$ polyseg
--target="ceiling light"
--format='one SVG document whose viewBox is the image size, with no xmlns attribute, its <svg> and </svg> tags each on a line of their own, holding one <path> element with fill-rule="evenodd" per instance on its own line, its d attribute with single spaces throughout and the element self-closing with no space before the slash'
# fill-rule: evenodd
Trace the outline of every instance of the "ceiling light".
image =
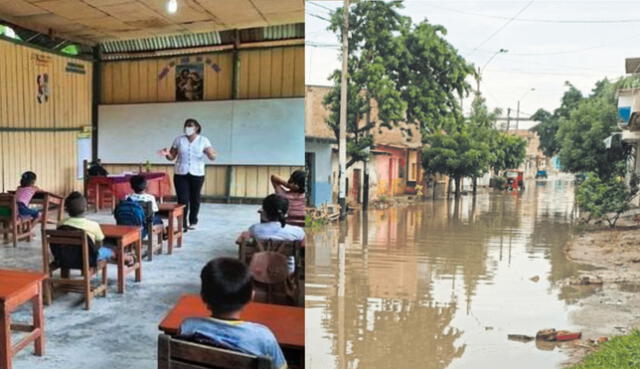
<svg viewBox="0 0 640 369">
<path fill-rule="evenodd" d="M 177 0 L 169 0 L 167 3 L 167 12 L 173 14 L 177 12 L 178 4 L 177 5 Z"/>
</svg>

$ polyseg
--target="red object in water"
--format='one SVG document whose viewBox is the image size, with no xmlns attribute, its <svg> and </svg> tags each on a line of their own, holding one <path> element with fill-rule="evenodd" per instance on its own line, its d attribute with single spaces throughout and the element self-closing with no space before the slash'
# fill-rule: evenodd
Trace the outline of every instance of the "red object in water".
<svg viewBox="0 0 640 369">
<path fill-rule="evenodd" d="M 579 339 L 581 338 L 581 332 L 558 331 L 556 335 L 556 341 L 569 341 Z"/>
<path fill-rule="evenodd" d="M 515 170 L 506 170 L 505 175 L 506 179 L 505 188 L 508 191 L 522 191 L 525 189 L 523 171 Z"/>
</svg>

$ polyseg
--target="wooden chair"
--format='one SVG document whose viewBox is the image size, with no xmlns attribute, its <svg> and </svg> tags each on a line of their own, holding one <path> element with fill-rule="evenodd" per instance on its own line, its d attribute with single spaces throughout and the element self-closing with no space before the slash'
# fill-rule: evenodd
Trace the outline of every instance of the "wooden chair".
<svg viewBox="0 0 640 369">
<path fill-rule="evenodd" d="M 94 206 L 95 212 L 107 206 L 112 209 L 115 207 L 116 201 L 115 196 L 110 186 L 103 184 L 90 185 L 89 164 L 88 160 L 83 160 L 83 181 L 84 195 L 87 201 L 87 206 Z M 96 160 L 100 165 L 100 159 Z"/>
<path fill-rule="evenodd" d="M 145 223 L 143 227 L 146 231 L 146 238 L 142 241 L 147 247 L 147 259 L 151 262 L 154 254 L 159 251 L 160 255 L 163 250 L 163 236 L 164 226 L 159 224 L 153 225 L 154 214 L 151 201 L 138 201 L 144 210 L 145 214 Z"/>
<path fill-rule="evenodd" d="M 26 239 L 30 242 L 33 237 L 32 231 L 34 226 L 38 223 L 38 219 L 26 218 L 19 216 L 17 203 L 15 198 L 15 194 L 9 194 L 5 193 L 0 195 L 0 234 L 3 234 L 4 243 L 7 243 L 10 235 L 12 236 L 13 246 L 16 247 L 19 240 Z"/>
<path fill-rule="evenodd" d="M 265 357 L 260 357 L 192 342 L 174 338 L 165 334 L 160 334 L 158 338 L 158 369 L 271 369 L 272 365 L 271 360 Z"/>
<path fill-rule="evenodd" d="M 303 305 L 301 278 L 304 268 L 304 264 L 301 254 L 301 241 L 282 241 L 266 240 L 260 241 L 246 240 L 240 246 L 239 259 L 249 266 L 254 278 L 254 284 L 256 292 L 255 301 L 270 303 L 299 306 Z M 279 258 L 269 253 L 281 254 L 284 258 L 286 264 L 289 257 L 294 257 L 295 269 L 293 274 L 282 275 L 281 271 L 283 258 Z M 259 260 L 254 260 L 254 256 L 261 254 Z"/>
<path fill-rule="evenodd" d="M 107 261 L 97 261 L 97 249 L 84 231 L 77 230 L 70 227 L 63 226 L 56 230 L 44 230 L 45 240 L 43 250 L 43 260 L 44 272 L 50 278 L 45 283 L 45 298 L 47 305 L 51 304 L 53 289 L 58 288 L 63 291 L 80 293 L 84 294 L 86 311 L 90 309 L 92 299 L 98 295 L 106 296 L 107 280 Z M 70 278 L 70 269 L 80 269 L 82 279 Z M 92 278 L 100 272 L 102 273 L 100 283 L 96 286 L 91 285 Z M 54 278 L 54 272 L 60 268 L 60 278 Z M 53 256 L 53 261 L 50 257 L 50 251 Z"/>
</svg>

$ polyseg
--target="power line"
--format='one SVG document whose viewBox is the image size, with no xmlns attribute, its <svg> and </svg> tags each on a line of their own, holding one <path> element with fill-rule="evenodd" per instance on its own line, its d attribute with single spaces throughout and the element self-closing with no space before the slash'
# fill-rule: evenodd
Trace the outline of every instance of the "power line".
<svg viewBox="0 0 640 369">
<path fill-rule="evenodd" d="M 307 15 L 323 20 L 329 22 L 331 22 L 331 20 L 327 18 L 311 13 L 307 13 Z"/>
<path fill-rule="evenodd" d="M 598 19 L 588 20 L 566 19 L 548 19 L 526 18 L 518 18 L 512 20 L 522 22 L 545 23 L 574 24 L 597 24 L 628 23 L 639 23 L 640 19 L 614 19 L 608 20 Z M 428 5 L 437 8 L 451 12 L 467 15 L 489 18 L 507 20 L 511 18 L 504 16 L 492 15 L 470 12 L 453 9 L 429 3 Z"/>
<path fill-rule="evenodd" d="M 531 0 L 512 17 L 500 27 L 486 39 L 473 49 L 473 51 L 477 50 L 478 49 L 494 37 L 505 28 L 516 18 L 528 8 L 535 0 Z"/>
<path fill-rule="evenodd" d="M 307 4 L 315 5 L 316 6 L 332 12 L 336 10 L 330 8 L 323 5 L 317 4 L 316 2 L 310 1 L 306 1 L 306 5 Z"/>
</svg>

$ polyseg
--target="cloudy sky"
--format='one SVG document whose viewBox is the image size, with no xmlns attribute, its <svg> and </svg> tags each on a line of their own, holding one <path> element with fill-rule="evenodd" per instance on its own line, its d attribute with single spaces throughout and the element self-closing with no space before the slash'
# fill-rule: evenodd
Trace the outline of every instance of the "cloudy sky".
<svg viewBox="0 0 640 369">
<path fill-rule="evenodd" d="M 551 111 L 556 108 L 565 89 L 564 81 L 569 81 L 585 93 L 589 92 L 596 81 L 605 77 L 614 78 L 624 75 L 624 58 L 640 56 L 640 1 L 514 1 L 440 1 L 406 0 L 402 13 L 411 16 L 415 23 L 425 19 L 432 23 L 445 26 L 448 31 L 447 40 L 469 61 L 482 68 L 500 48 L 507 49 L 508 53 L 496 55 L 483 70 L 481 90 L 490 107 L 512 108 L 514 117 L 517 101 L 521 98 L 521 117 L 528 116 L 541 107 Z M 306 1 L 306 84 L 311 85 L 328 85 L 327 76 L 339 66 L 337 37 L 327 30 L 328 21 L 320 18 L 328 18 L 330 11 L 342 5 L 342 1 Z M 465 111 L 470 102 L 464 101 Z"/>
</svg>

